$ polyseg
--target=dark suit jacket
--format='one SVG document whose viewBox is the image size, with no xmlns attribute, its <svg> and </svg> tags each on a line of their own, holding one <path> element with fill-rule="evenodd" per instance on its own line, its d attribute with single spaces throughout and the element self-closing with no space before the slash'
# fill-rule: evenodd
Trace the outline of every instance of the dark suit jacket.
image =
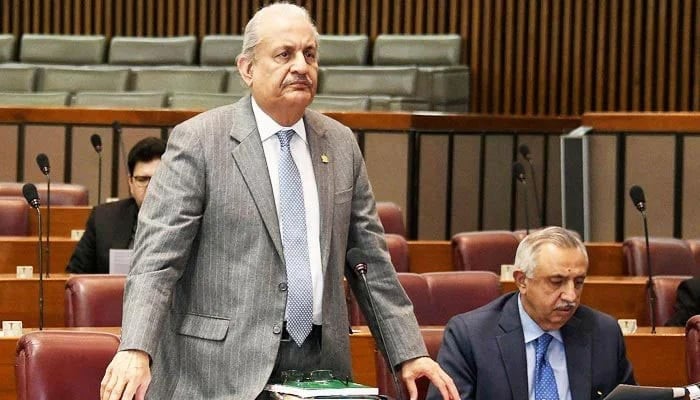
<svg viewBox="0 0 700 400">
<path fill-rule="evenodd" d="M 134 199 L 130 198 L 115 202 L 98 205 L 92 211 L 87 222 L 83 236 L 78 243 L 66 269 L 67 273 L 93 273 L 104 274 L 109 273 L 109 249 L 126 249 L 131 239 L 138 212 L 138 208 Z"/>
<path fill-rule="evenodd" d="M 527 366 L 523 331 L 518 311 L 517 292 L 504 295 L 483 307 L 476 310 L 453 317 L 446 327 L 441 349 L 437 361 L 454 380 L 462 399 L 501 400 L 520 400 L 528 398 Z M 570 388 L 573 400 L 604 398 L 596 393 L 606 395 L 621 383 L 635 384 L 632 368 L 626 357 L 624 341 L 616 321 L 610 316 L 581 305 L 561 331 L 565 346 Z M 427 399 L 440 399 L 439 393 L 431 385 Z"/>
<path fill-rule="evenodd" d="M 695 277 L 682 282 L 677 288 L 676 301 L 674 308 L 676 313 L 666 322 L 666 326 L 685 326 L 688 319 L 694 315 L 700 314 L 700 277 Z"/>
</svg>

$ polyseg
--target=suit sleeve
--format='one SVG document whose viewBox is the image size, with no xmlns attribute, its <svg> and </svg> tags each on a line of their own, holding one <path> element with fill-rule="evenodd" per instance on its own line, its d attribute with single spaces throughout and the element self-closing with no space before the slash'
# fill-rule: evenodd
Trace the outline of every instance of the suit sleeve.
<svg viewBox="0 0 700 400">
<path fill-rule="evenodd" d="M 685 326 L 688 319 L 692 316 L 700 313 L 700 279 L 696 278 L 692 278 L 682 282 L 677 289 L 676 302 L 674 306 L 675 313 L 666 323 L 667 326 Z"/>
<path fill-rule="evenodd" d="M 634 375 L 632 366 L 628 359 L 626 355 L 626 348 L 623 336 L 618 326 L 617 325 L 618 355 L 618 378 L 617 380 L 618 384 L 624 384 L 635 385 L 637 384 Z"/>
<path fill-rule="evenodd" d="M 471 400 L 475 398 L 476 394 L 476 370 L 471 349 L 472 344 L 467 333 L 468 325 L 457 318 L 453 318 L 446 326 L 442 343 L 437 360 L 441 367 L 453 380 L 460 394 L 462 400 Z M 440 392 L 431 384 L 429 388 L 426 400 L 438 400 L 442 399 Z"/>
<path fill-rule="evenodd" d="M 166 319 L 174 287 L 184 272 L 190 252 L 199 229 L 204 204 L 206 166 L 201 144 L 201 136 L 178 125 L 172 132 L 162 161 L 148 188 L 148 192 L 139 213 L 132 264 L 126 283 L 123 312 L 121 350 L 134 349 L 145 351 L 153 357 Z"/>
<path fill-rule="evenodd" d="M 85 231 L 78 243 L 72 255 L 66 268 L 66 273 L 95 273 L 96 271 L 97 258 L 96 253 L 96 242 L 95 209 L 93 208 L 86 224 Z"/>
<path fill-rule="evenodd" d="M 367 320 L 374 337 L 379 338 L 378 323 L 382 325 L 382 331 L 387 345 L 385 350 L 379 341 L 377 344 L 393 365 L 398 366 L 404 361 L 428 355 L 410 301 L 399 283 L 386 246 L 383 229 L 377 217 L 375 201 L 362 156 L 353 136 L 348 135 L 351 139 L 354 174 L 354 182 L 347 250 L 358 248 L 363 252 L 368 266 L 367 279 L 378 315 L 374 315 L 369 304 L 369 294 L 350 268 L 346 268 L 346 277 Z"/>
</svg>

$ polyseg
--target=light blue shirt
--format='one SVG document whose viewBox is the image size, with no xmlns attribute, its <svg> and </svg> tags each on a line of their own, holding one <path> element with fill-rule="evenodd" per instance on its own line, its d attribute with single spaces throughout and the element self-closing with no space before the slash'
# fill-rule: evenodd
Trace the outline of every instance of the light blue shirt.
<svg viewBox="0 0 700 400">
<path fill-rule="evenodd" d="M 555 338 L 551 341 L 547 351 L 546 357 L 554 372 L 558 392 L 560 400 L 572 400 L 568 378 L 565 349 L 560 330 L 554 330 L 552 331 L 545 331 Z M 523 308 L 520 296 L 518 294 L 518 307 L 521 324 L 523 329 L 526 353 L 529 400 L 536 400 L 534 392 L 535 384 L 535 359 L 536 355 L 535 340 L 545 333 Z"/>
</svg>

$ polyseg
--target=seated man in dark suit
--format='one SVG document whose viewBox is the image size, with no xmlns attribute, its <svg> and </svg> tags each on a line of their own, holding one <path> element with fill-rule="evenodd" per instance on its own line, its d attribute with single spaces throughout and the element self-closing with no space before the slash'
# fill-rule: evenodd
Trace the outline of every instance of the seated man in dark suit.
<svg viewBox="0 0 700 400">
<path fill-rule="evenodd" d="M 92 211 L 87 222 L 84 234 L 78 243 L 66 269 L 67 273 L 109 273 L 109 255 L 110 249 L 123 249 L 132 248 L 134 235 L 136 228 L 138 210 L 144 199 L 149 182 L 160 162 L 161 157 L 165 150 L 166 144 L 161 138 L 149 137 L 140 141 L 130 150 L 127 161 L 129 172 L 129 190 L 132 197 L 119 201 L 98 205 Z"/>
<path fill-rule="evenodd" d="M 518 291 L 504 295 L 483 307 L 452 318 L 446 327 L 438 361 L 441 366 L 453 379 L 463 399 L 499 400 L 520 399 L 601 399 L 620 383 L 635 384 L 632 368 L 627 358 L 623 337 L 615 319 L 605 314 L 579 304 L 588 265 L 586 249 L 580 240 L 564 229 L 555 226 L 529 234 L 519 245 L 516 255 L 514 276 Z M 427 399 L 439 399 L 439 394 L 431 386 Z"/>
<path fill-rule="evenodd" d="M 666 323 L 667 326 L 685 326 L 689 318 L 697 314 L 700 314 L 700 277 L 695 277 L 684 281 L 678 286 L 676 294 L 676 302 L 674 306 L 675 313 Z"/>
</svg>

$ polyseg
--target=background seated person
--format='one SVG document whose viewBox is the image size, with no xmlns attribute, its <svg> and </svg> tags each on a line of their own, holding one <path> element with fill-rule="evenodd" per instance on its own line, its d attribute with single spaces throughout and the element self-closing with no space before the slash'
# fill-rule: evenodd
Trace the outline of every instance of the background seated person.
<svg viewBox="0 0 700 400">
<path fill-rule="evenodd" d="M 87 221 L 84 234 L 78 243 L 66 269 L 67 273 L 109 273 L 109 257 L 110 249 L 127 249 L 132 247 L 137 224 L 137 214 L 145 196 L 148 185 L 160 162 L 162 155 L 165 151 L 166 143 L 161 139 L 154 137 L 148 137 L 138 142 L 128 153 L 129 190 L 132 197 L 114 202 L 97 205 L 92 211 Z"/>
<path fill-rule="evenodd" d="M 695 277 L 684 281 L 678 286 L 676 294 L 676 302 L 674 306 L 675 313 L 666 323 L 667 326 L 685 326 L 689 318 L 697 314 L 700 314 L 700 277 Z"/>
<path fill-rule="evenodd" d="M 514 399 L 582 399 L 603 398 L 620 383 L 635 384 L 632 368 L 627 358 L 622 334 L 614 318 L 579 303 L 588 267 L 588 259 L 585 247 L 580 240 L 562 228 L 552 227 L 530 234 L 519 245 L 516 255 L 514 276 L 518 291 L 506 294 L 481 308 L 453 317 L 446 327 L 438 359 L 439 364 L 453 379 L 463 399 L 503 400 Z M 427 399 L 439 399 L 439 393 L 430 387 Z"/>
</svg>

